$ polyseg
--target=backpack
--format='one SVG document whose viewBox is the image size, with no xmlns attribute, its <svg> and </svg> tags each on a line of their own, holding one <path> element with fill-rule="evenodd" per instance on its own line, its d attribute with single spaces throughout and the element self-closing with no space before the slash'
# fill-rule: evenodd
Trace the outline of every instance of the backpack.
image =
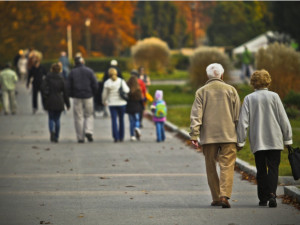
<svg viewBox="0 0 300 225">
<path fill-rule="evenodd" d="M 166 105 L 164 101 L 158 101 L 156 105 L 155 114 L 154 112 L 155 117 L 162 118 L 167 116 L 167 109 Z"/>
</svg>

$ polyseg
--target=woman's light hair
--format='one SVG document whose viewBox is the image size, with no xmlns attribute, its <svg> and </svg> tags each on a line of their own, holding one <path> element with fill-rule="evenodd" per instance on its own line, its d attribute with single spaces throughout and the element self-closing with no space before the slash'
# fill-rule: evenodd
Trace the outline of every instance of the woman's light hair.
<svg viewBox="0 0 300 225">
<path fill-rule="evenodd" d="M 250 81 L 251 85 L 256 89 L 268 88 L 270 85 L 272 80 L 270 74 L 265 70 L 256 70 L 252 75 Z"/>
<path fill-rule="evenodd" d="M 110 68 L 108 71 L 109 77 L 113 80 L 115 81 L 117 78 L 117 70 L 114 68 Z"/>
<path fill-rule="evenodd" d="M 217 63 L 213 63 L 213 64 L 208 65 L 206 69 L 207 75 L 209 79 L 214 78 L 221 78 L 221 77 L 224 73 L 224 69 L 222 65 Z"/>
<path fill-rule="evenodd" d="M 62 72 L 62 66 L 61 62 L 56 62 L 58 63 L 53 63 L 51 66 L 50 71 L 54 73 L 58 73 Z"/>
</svg>

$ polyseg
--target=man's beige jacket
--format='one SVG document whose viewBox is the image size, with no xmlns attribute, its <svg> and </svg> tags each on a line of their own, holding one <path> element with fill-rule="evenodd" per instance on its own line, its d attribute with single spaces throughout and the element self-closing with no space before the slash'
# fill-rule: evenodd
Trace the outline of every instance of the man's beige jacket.
<svg viewBox="0 0 300 225">
<path fill-rule="evenodd" d="M 200 136 L 200 145 L 216 143 L 237 143 L 237 137 L 236 128 L 239 116 L 240 106 L 240 98 L 235 88 L 227 84 L 223 80 L 216 78 L 212 78 L 207 81 L 205 85 L 197 90 L 195 95 L 195 99 L 192 107 L 190 116 L 191 120 L 190 132 L 191 140 L 197 140 Z"/>
</svg>

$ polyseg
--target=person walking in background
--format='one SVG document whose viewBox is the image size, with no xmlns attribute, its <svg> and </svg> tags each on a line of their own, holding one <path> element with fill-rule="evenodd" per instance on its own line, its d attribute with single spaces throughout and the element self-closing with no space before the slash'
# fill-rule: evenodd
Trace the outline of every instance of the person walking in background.
<svg viewBox="0 0 300 225">
<path fill-rule="evenodd" d="M 50 71 L 42 82 L 41 89 L 43 100 L 44 109 L 48 111 L 48 122 L 50 134 L 50 141 L 57 143 L 59 139 L 60 127 L 60 120 L 61 112 L 65 110 L 64 104 L 68 108 L 66 109 L 70 110 L 70 102 L 67 93 L 66 85 L 64 79 L 62 75 L 62 66 L 60 62 L 52 64 Z"/>
<path fill-rule="evenodd" d="M 21 74 L 20 73 L 18 64 L 19 60 L 22 56 L 23 54 L 24 56 L 24 52 L 23 49 L 20 49 L 16 55 L 15 56 L 13 61 L 13 65 L 12 69 L 14 67 L 16 70 L 16 74 L 17 72 L 18 78 L 22 79 L 21 78 Z"/>
<path fill-rule="evenodd" d="M 145 74 L 145 70 L 144 67 L 139 67 L 139 78 L 145 83 L 146 87 L 147 87 L 151 85 L 151 81 L 149 76 Z"/>
<path fill-rule="evenodd" d="M 47 73 L 45 69 L 41 64 L 41 61 L 42 55 L 38 53 L 36 53 L 32 55 L 32 64 L 31 68 L 28 73 L 27 82 L 26 86 L 27 86 L 28 89 L 31 82 L 32 77 L 33 78 L 32 85 L 32 100 L 33 114 L 35 114 L 37 112 L 38 108 L 38 93 L 40 93 L 40 87 L 43 80 L 43 77 L 46 76 Z"/>
<path fill-rule="evenodd" d="M 59 62 L 63 63 L 62 64 L 62 74 L 65 79 L 67 79 L 68 75 L 70 71 L 69 68 L 70 64 L 65 51 L 63 51 L 62 50 L 61 55 L 59 59 Z"/>
<path fill-rule="evenodd" d="M 24 54 L 19 58 L 17 65 L 19 72 L 20 76 L 20 80 L 25 80 L 27 77 L 27 63 L 28 61 Z"/>
<path fill-rule="evenodd" d="M 104 105 L 108 105 L 110 110 L 112 126 L 112 135 L 115 143 L 116 142 L 122 142 L 124 139 L 124 134 L 125 130 L 124 123 L 124 115 L 126 108 L 126 104 L 127 104 L 126 100 L 122 99 L 119 92 L 120 87 L 123 87 L 122 88 L 125 93 L 129 93 L 130 90 L 125 81 L 117 76 L 117 70 L 114 68 L 110 68 L 108 72 L 110 77 L 104 84 L 104 88 L 102 96 L 102 101 Z M 117 116 L 119 119 L 119 125 L 117 121 L 117 120 Z"/>
<path fill-rule="evenodd" d="M 140 123 L 140 128 L 142 128 L 143 127 L 142 122 L 144 112 L 146 103 L 146 95 L 147 91 L 146 86 L 143 80 L 140 79 L 140 75 L 138 71 L 134 69 L 134 70 L 131 71 L 131 75 L 136 76 L 138 78 L 138 82 L 140 86 L 141 91 L 142 91 L 143 107 L 139 114 L 141 115 L 139 115 Z"/>
<path fill-rule="evenodd" d="M 10 114 L 8 113 L 16 114 L 17 108 L 17 104 L 15 96 L 16 82 L 18 81 L 18 77 L 15 71 L 11 69 L 11 63 L 7 63 L 4 69 L 0 73 L 0 87 L 2 91 L 2 99 L 4 111 L 5 116 L 6 115 Z"/>
<path fill-rule="evenodd" d="M 241 110 L 237 129 L 238 135 L 238 146 L 240 150 L 245 144 L 248 128 L 250 129 L 249 140 L 252 151 L 255 157 L 255 161 L 257 170 L 257 190 L 259 201 L 259 206 L 266 206 L 269 200 L 269 207 L 277 207 L 276 194 L 278 179 L 278 171 L 280 162 L 281 152 L 284 148 L 284 146 L 292 145 L 292 131 L 290 123 L 280 98 L 277 93 L 267 90 L 271 83 L 271 75 L 265 70 L 260 70 L 253 73 L 250 81 L 255 90 L 255 91 L 245 97 Z"/>
<path fill-rule="evenodd" d="M 214 63 L 209 65 L 206 69 L 208 80 L 205 85 L 200 88 L 196 91 L 195 98 L 191 111 L 191 116 L 190 135 L 192 143 L 197 149 L 201 144 L 205 158 L 207 178 L 213 201 L 212 200 L 211 206 L 222 206 L 222 208 L 229 208 L 231 207 L 228 201 L 231 196 L 233 183 L 234 169 L 236 157 L 237 145 L 237 137 L 236 128 L 239 116 L 240 104 L 240 98 L 235 88 L 225 83 L 223 79 L 224 70 L 221 64 Z M 220 178 L 219 178 L 216 167 L 216 162 L 219 162 L 220 172 Z"/>
<path fill-rule="evenodd" d="M 252 68 L 251 64 L 252 60 L 252 55 L 251 53 L 245 45 L 244 47 L 244 51 L 242 55 L 242 78 L 245 82 L 249 84 L 250 76 L 252 72 Z"/>
<path fill-rule="evenodd" d="M 122 73 L 119 67 L 118 66 L 118 61 L 114 59 L 110 61 L 110 64 L 106 70 L 105 70 L 101 85 L 102 85 L 101 90 L 102 90 L 101 95 L 101 97 L 102 99 L 103 89 L 104 91 L 103 87 L 104 83 L 110 78 L 109 73 L 109 69 L 112 68 L 116 69 L 117 71 L 117 77 L 121 78 L 122 80 L 123 78 Z M 108 106 L 104 106 L 104 117 L 108 117 L 109 115 L 109 111 Z"/>
<path fill-rule="evenodd" d="M 93 96 L 97 93 L 98 84 L 93 70 L 89 68 L 84 65 L 84 59 L 81 57 L 75 57 L 75 68 L 72 69 L 68 77 L 67 83 L 69 96 L 73 98 L 74 116 L 74 120 L 77 139 L 79 143 L 84 143 L 85 137 L 87 138 L 89 142 L 93 142 L 94 123 L 94 119 L 93 114 L 94 110 L 93 101 Z"/>
<path fill-rule="evenodd" d="M 138 78 L 135 76 L 131 76 L 129 80 L 127 82 L 128 88 L 129 86 L 130 91 L 128 95 L 128 99 L 126 109 L 126 113 L 128 113 L 130 125 L 130 139 L 131 141 L 135 141 L 136 139 L 140 140 L 141 135 L 140 126 L 140 118 L 139 120 L 140 113 L 143 109 L 143 103 L 142 94 L 139 83 L 138 82 Z"/>
<path fill-rule="evenodd" d="M 153 121 L 155 122 L 156 130 L 156 134 L 157 138 L 156 140 L 157 142 L 161 142 L 165 141 L 165 135 L 164 124 L 166 120 L 167 112 L 167 108 L 166 103 L 163 99 L 163 91 L 161 90 L 156 90 L 155 95 L 155 99 L 152 105 L 151 106 L 151 110 L 153 114 Z"/>
</svg>

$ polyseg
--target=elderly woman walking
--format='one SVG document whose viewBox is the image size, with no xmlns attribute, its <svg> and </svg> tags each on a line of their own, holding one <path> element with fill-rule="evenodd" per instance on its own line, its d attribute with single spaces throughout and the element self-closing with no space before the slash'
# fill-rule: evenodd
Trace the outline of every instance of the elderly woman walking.
<svg viewBox="0 0 300 225">
<path fill-rule="evenodd" d="M 121 97 L 119 91 L 120 87 L 123 87 L 122 88 L 125 93 L 129 93 L 129 88 L 124 80 L 120 78 L 117 76 L 118 72 L 115 68 L 110 68 L 108 72 L 110 79 L 106 80 L 104 84 L 104 88 L 102 96 L 102 101 L 104 105 L 108 105 L 110 110 L 112 125 L 112 135 L 114 139 L 114 142 L 118 142 L 118 141 L 122 142 L 124 139 L 124 116 L 126 109 L 127 101 L 122 98 Z M 119 117 L 119 125 L 117 122 L 117 117 Z"/>
<path fill-rule="evenodd" d="M 244 146 L 247 135 L 247 129 L 250 129 L 249 138 L 251 149 L 255 157 L 257 172 L 257 190 L 259 201 L 259 206 L 266 206 L 269 200 L 269 207 L 277 207 L 276 194 L 278 179 L 278 171 L 281 155 L 281 151 L 284 147 L 292 144 L 292 129 L 280 98 L 277 93 L 267 90 L 271 83 L 271 75 L 265 70 L 260 70 L 253 73 L 250 81 L 255 90 L 255 91 L 245 97 L 241 110 L 237 129 L 238 135 L 238 144 L 239 150 Z"/>
</svg>

